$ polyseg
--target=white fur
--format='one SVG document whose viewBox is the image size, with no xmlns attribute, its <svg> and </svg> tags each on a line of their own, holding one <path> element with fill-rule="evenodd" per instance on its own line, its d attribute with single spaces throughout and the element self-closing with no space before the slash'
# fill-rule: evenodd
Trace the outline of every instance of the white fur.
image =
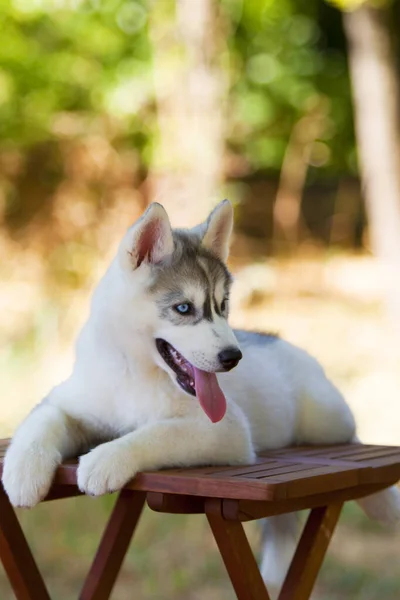
<svg viewBox="0 0 400 600">
<path fill-rule="evenodd" d="M 289 513 L 266 519 L 264 529 L 264 541 L 262 559 L 260 567 L 261 573 L 267 587 L 271 600 L 277 599 L 292 559 L 299 536 L 299 519 L 297 513 Z"/>
<path fill-rule="evenodd" d="M 218 379 L 228 401 L 227 415 L 217 424 L 211 423 L 196 399 L 185 394 L 176 384 L 172 373 L 158 354 L 154 341 L 158 336 L 167 340 L 192 363 L 203 370 L 216 371 L 218 367 L 217 355 L 225 347 L 238 344 L 225 318 L 214 315 L 213 322 L 203 321 L 194 326 L 176 326 L 161 317 L 148 291 L 149 280 L 153 277 L 152 265 L 168 257 L 173 247 L 168 217 L 162 207 L 155 205 L 131 228 L 123 240 L 120 249 L 94 294 L 90 316 L 78 339 L 75 365 L 69 378 L 51 391 L 47 398 L 31 413 L 18 429 L 6 454 L 2 482 L 14 506 L 32 507 L 47 495 L 56 468 L 65 457 L 82 453 L 78 469 L 78 486 L 85 493 L 97 495 L 121 488 L 139 471 L 181 465 L 251 463 L 259 450 L 299 443 L 335 443 L 352 441 L 355 431 L 353 416 L 340 393 L 326 377 L 320 365 L 305 352 L 282 340 L 243 348 L 244 358 L 232 372 L 219 374 Z M 224 202 L 200 229 L 210 251 L 225 258 L 229 242 L 232 214 L 229 203 Z M 393 521 L 400 519 L 400 494 L 392 489 L 363 501 L 364 508 L 376 518 Z M 287 551 L 279 540 L 270 563 L 280 579 L 287 565 Z M 263 572 L 266 579 L 275 578 L 268 570 L 264 560 Z M 214 290 L 222 302 L 223 288 Z M 186 294 L 202 294 L 201 290 L 191 289 Z"/>
</svg>

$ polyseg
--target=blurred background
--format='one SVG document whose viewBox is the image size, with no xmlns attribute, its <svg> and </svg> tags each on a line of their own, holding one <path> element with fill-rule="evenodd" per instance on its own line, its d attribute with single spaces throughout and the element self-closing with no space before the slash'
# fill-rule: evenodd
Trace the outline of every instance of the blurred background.
<svg viewBox="0 0 400 600">
<path fill-rule="evenodd" d="M 228 196 L 235 205 L 236 224 L 230 266 L 236 277 L 231 318 L 233 325 L 275 331 L 316 355 L 347 398 L 356 414 L 362 441 L 400 445 L 400 236 L 399 55 L 400 0 L 309 0 L 0 0 L 0 361 L 1 377 L 0 432 L 3 438 L 72 366 L 74 337 L 87 316 L 89 296 L 126 229 L 153 199 L 164 203 L 175 225 L 192 225 L 204 219 L 216 202 Z M 205 522 L 198 517 L 145 515 L 112 598 L 116 599 L 227 600 L 234 597 Z M 65 600 L 76 597 L 114 498 L 71 499 L 19 514 L 55 599 Z M 399 535 L 368 522 L 355 506 L 347 507 L 319 583 L 318 597 L 328 600 L 398 600 L 400 587 Z M 4 575 L 0 570 L 0 598 L 13 598 Z M 258 548 L 259 530 L 250 527 L 250 537 Z"/>
</svg>

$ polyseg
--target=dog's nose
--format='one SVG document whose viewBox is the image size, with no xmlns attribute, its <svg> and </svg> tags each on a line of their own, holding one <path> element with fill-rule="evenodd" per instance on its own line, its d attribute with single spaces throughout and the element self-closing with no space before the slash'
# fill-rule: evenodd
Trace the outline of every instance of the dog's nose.
<svg viewBox="0 0 400 600">
<path fill-rule="evenodd" d="M 230 347 L 221 351 L 218 356 L 221 364 L 225 371 L 228 371 L 232 369 L 237 366 L 242 357 L 242 353 L 238 348 L 234 347 Z"/>
</svg>

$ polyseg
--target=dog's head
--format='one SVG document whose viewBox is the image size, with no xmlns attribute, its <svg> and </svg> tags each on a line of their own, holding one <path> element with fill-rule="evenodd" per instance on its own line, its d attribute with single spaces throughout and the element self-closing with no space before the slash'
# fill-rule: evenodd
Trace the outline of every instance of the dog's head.
<svg viewBox="0 0 400 600">
<path fill-rule="evenodd" d="M 154 358 L 158 365 L 167 372 L 176 384 L 187 393 L 198 398 L 205 411 L 213 422 L 223 418 L 226 408 L 225 399 L 219 387 L 215 373 L 230 370 L 237 365 L 242 356 L 235 337 L 227 322 L 231 276 L 225 264 L 229 250 L 229 241 L 233 225 L 233 211 L 230 202 L 225 200 L 216 207 L 205 222 L 190 230 L 172 230 L 166 211 L 160 204 L 152 204 L 128 232 L 121 245 L 118 253 L 119 263 L 125 275 L 125 281 L 134 292 L 136 310 L 135 318 L 143 325 L 154 340 Z"/>
</svg>

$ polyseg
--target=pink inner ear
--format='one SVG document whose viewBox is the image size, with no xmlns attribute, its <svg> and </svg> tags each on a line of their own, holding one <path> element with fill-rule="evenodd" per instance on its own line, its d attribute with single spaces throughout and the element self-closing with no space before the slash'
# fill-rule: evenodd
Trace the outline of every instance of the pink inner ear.
<svg viewBox="0 0 400 600">
<path fill-rule="evenodd" d="M 138 240 L 137 245 L 137 266 L 138 268 L 147 257 L 149 262 L 154 262 L 154 248 L 157 243 L 160 239 L 162 235 L 162 225 L 160 221 L 151 221 L 144 229 L 141 234 Z"/>
<path fill-rule="evenodd" d="M 221 221 L 218 225 L 218 226 L 214 232 L 214 242 L 219 246 L 223 240 L 224 239 L 225 231 L 225 223 Z"/>
<path fill-rule="evenodd" d="M 211 242 L 213 250 L 218 254 L 219 254 L 222 248 L 226 235 L 226 223 L 221 220 L 214 229 L 212 233 L 212 238 Z"/>
</svg>

